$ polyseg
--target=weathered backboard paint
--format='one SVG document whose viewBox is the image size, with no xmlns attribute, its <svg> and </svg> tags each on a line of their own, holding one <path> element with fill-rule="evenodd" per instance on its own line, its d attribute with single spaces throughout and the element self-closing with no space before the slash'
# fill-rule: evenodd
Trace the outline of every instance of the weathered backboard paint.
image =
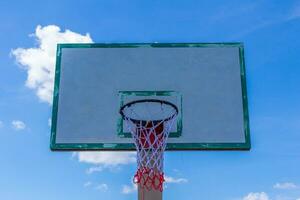
<svg viewBox="0 0 300 200">
<path fill-rule="evenodd" d="M 135 150 L 129 131 L 127 130 L 119 113 L 119 107 L 132 100 L 147 98 L 163 99 L 174 103 L 179 109 L 178 117 L 168 140 L 167 150 L 250 150 L 250 140 L 243 45 L 239 43 L 211 43 L 207 44 L 197 43 L 155 44 L 59 44 L 57 48 L 54 95 L 51 134 L 51 150 Z"/>
</svg>

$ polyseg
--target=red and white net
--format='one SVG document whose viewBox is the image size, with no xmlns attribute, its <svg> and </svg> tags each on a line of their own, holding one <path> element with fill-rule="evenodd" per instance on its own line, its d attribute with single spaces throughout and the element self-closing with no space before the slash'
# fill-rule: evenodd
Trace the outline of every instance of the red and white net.
<svg viewBox="0 0 300 200">
<path fill-rule="evenodd" d="M 130 103 L 122 108 L 122 114 L 128 129 L 131 133 L 137 150 L 137 160 L 138 168 L 133 181 L 138 184 L 143 189 L 153 190 L 151 189 L 162 191 L 163 189 L 164 177 L 163 166 L 164 158 L 163 154 L 167 143 L 167 139 L 175 121 L 178 111 L 176 106 L 166 101 L 152 100 L 153 101 L 146 100 L 142 101 L 135 101 L 134 103 Z"/>
</svg>

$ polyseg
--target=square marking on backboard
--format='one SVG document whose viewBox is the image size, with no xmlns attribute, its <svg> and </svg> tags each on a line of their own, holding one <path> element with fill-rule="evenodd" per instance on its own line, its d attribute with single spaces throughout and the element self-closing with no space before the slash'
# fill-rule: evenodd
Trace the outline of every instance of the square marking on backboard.
<svg viewBox="0 0 300 200">
<path fill-rule="evenodd" d="M 176 138 L 181 136 L 182 132 L 182 96 L 180 92 L 172 91 L 120 91 L 119 94 L 119 108 L 120 108 L 125 104 L 131 101 L 139 100 L 144 99 L 152 99 L 165 100 L 170 102 L 177 106 L 178 110 L 178 114 L 176 118 L 176 126 L 173 126 L 169 136 L 171 138 Z M 121 116 L 120 116 L 117 121 L 117 128 L 118 136 L 122 138 L 132 138 L 131 134 L 127 129 L 125 124 L 124 121 Z"/>
</svg>

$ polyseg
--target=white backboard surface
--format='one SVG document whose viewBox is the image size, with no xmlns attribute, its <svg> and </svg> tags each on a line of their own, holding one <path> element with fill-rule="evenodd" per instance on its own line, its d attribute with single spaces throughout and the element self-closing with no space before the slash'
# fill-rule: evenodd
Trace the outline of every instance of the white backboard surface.
<svg viewBox="0 0 300 200">
<path fill-rule="evenodd" d="M 56 150 L 135 150 L 130 135 L 122 123 L 119 111 L 121 105 L 134 99 L 154 98 L 167 100 L 177 105 L 180 111 L 176 124 L 172 130 L 173 134 L 168 140 L 167 150 L 227 149 L 250 149 L 250 142 L 246 87 L 245 70 L 242 44 L 236 43 L 226 44 L 221 44 L 64 44 L 58 45 L 52 123 L 51 149 Z"/>
</svg>

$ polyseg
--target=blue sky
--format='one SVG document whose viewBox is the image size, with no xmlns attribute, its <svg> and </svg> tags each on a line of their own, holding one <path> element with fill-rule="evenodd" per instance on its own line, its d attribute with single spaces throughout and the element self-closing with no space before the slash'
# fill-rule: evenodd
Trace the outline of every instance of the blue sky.
<svg viewBox="0 0 300 200">
<path fill-rule="evenodd" d="M 108 155 L 94 153 L 50 152 L 49 147 L 50 128 L 48 121 L 51 116 L 51 106 L 48 102 L 51 82 L 52 59 L 53 48 L 58 41 L 75 42 L 83 41 L 104 42 L 228 42 L 239 41 L 244 43 L 246 64 L 251 130 L 252 148 L 251 152 L 172 152 L 165 155 L 165 171 L 169 179 L 164 194 L 165 199 L 248 200 L 300 200 L 300 56 L 300 1 L 269 1 L 265 0 L 251 1 L 198 1 L 194 0 L 178 1 L 76 1 L 10 1 L 0 1 L 0 42 L 0 136 L 1 140 L 0 151 L 0 198 L 12 200 L 29 200 L 136 199 L 136 194 L 130 180 L 135 170 L 134 154 Z M 19 48 L 19 52 L 27 53 L 24 58 L 14 51 Z M 39 55 L 45 56 L 44 63 L 37 59 Z M 113 164 L 109 158 L 113 158 Z"/>
</svg>

